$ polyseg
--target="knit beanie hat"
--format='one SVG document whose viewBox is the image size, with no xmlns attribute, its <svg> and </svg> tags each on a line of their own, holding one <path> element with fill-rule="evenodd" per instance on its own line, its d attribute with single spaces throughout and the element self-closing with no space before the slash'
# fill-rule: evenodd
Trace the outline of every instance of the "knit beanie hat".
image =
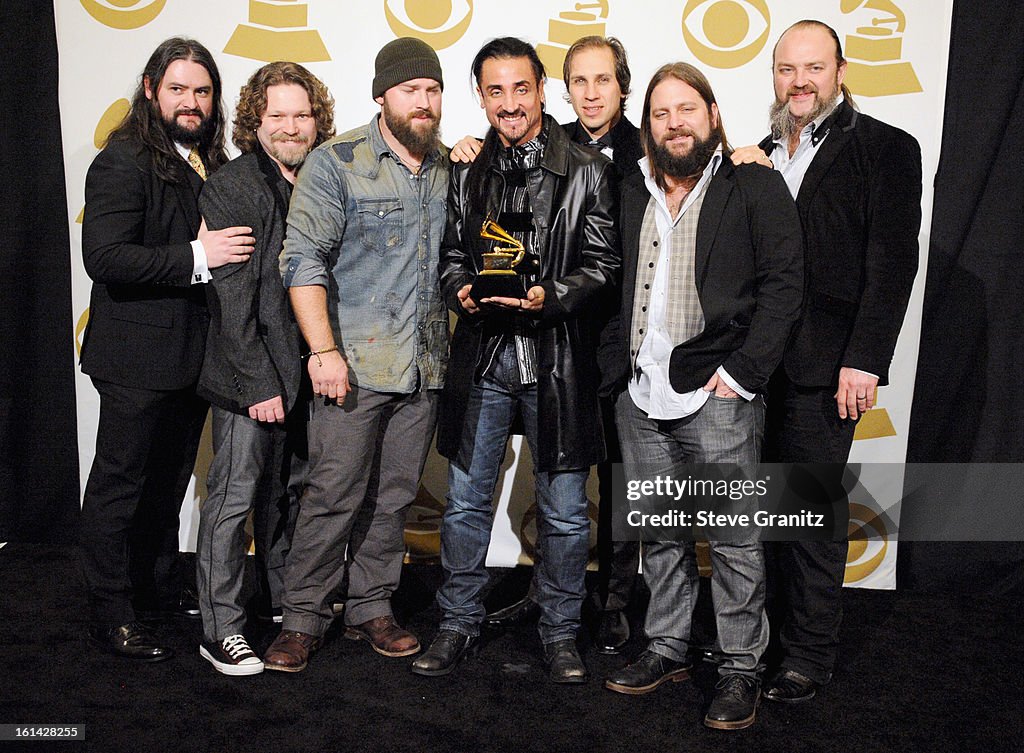
<svg viewBox="0 0 1024 753">
<path fill-rule="evenodd" d="M 443 87 L 441 67 L 436 53 L 426 42 L 410 37 L 402 37 L 394 40 L 385 45 L 376 56 L 375 65 L 375 75 L 372 86 L 372 95 L 375 99 L 382 96 L 387 89 L 406 81 L 418 78 L 428 78 L 436 80 Z"/>
</svg>

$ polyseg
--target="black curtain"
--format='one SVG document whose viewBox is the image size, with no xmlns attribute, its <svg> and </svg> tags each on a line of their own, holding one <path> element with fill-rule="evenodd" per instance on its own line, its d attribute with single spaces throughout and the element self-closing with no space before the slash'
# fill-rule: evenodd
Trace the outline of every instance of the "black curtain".
<svg viewBox="0 0 1024 753">
<path fill-rule="evenodd" d="M 70 251 L 58 95 L 58 55 L 52 3 L 35 0 L 4 0 L 0 5 L 0 57 L 2 61 L 0 123 L 0 173 L 5 177 L 0 188 L 0 398 L 0 541 L 67 542 L 75 538 L 79 508 L 79 482 L 76 425 L 75 360 L 71 299 Z"/>
<path fill-rule="evenodd" d="M 1023 462 L 1024 454 L 1024 169 L 1024 4 L 999 0 L 972 0 L 955 2 L 940 163 L 935 180 L 934 206 L 924 302 L 920 350 L 908 442 L 908 463 Z M 929 590 L 969 590 L 1024 595 L 1024 545 L 1019 542 L 965 543 L 900 543 L 900 585 Z M 904 523 L 928 513 L 926 499 L 901 512 Z"/>
</svg>

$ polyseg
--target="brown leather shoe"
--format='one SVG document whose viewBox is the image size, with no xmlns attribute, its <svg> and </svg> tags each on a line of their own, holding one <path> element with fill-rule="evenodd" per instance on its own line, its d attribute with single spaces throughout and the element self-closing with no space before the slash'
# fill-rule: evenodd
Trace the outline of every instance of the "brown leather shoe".
<svg viewBox="0 0 1024 753">
<path fill-rule="evenodd" d="M 303 670 L 306 666 L 310 655 L 320 647 L 322 641 L 319 637 L 295 631 L 282 630 L 265 652 L 264 659 L 264 669 L 291 672 L 297 672 Z"/>
<path fill-rule="evenodd" d="M 346 627 L 345 637 L 354 640 L 367 640 L 377 653 L 390 657 L 402 657 L 417 653 L 420 649 L 420 644 L 415 635 L 399 626 L 392 615 L 388 615 L 375 618 L 359 625 Z"/>
</svg>

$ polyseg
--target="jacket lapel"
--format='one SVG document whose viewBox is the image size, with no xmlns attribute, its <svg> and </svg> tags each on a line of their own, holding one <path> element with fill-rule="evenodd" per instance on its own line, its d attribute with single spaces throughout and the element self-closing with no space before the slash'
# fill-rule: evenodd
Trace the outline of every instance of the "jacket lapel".
<svg viewBox="0 0 1024 753">
<path fill-rule="evenodd" d="M 622 251 L 623 255 L 622 296 L 623 301 L 628 303 L 626 310 L 631 312 L 635 290 L 636 274 L 639 252 L 639 243 L 641 228 L 647 205 L 651 197 L 644 183 L 642 173 L 637 173 L 622 184 L 621 200 L 622 228 Z"/>
<path fill-rule="evenodd" d="M 714 238 L 715 238 L 730 194 L 733 189 L 734 166 L 728 156 L 723 155 L 721 163 L 711 179 L 706 191 L 698 220 L 695 247 L 695 279 L 698 289 L 702 289 Z"/>
<path fill-rule="evenodd" d="M 856 123 L 857 113 L 845 100 L 836 111 L 819 126 L 819 130 L 827 129 L 826 137 L 819 147 L 808 168 L 800 187 L 796 200 L 801 216 L 804 216 L 820 183 L 837 157 L 843 151 Z"/>
<path fill-rule="evenodd" d="M 187 166 L 186 180 L 173 182 L 173 188 L 177 197 L 186 221 L 193 235 L 197 234 L 199 229 L 201 220 L 198 208 L 198 194 L 202 184 L 202 180 L 190 166 Z M 198 181 L 198 186 L 193 185 L 193 180 Z"/>
</svg>

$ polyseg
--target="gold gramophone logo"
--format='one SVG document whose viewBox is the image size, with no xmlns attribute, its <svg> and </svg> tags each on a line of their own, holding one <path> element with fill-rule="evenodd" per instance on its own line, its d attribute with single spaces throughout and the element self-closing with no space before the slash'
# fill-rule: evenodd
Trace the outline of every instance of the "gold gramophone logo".
<svg viewBox="0 0 1024 753">
<path fill-rule="evenodd" d="M 140 28 L 155 19 L 163 9 L 167 0 L 80 0 L 81 5 L 94 19 L 107 26 L 115 29 L 126 30 Z"/>
<path fill-rule="evenodd" d="M 577 2 L 572 4 L 573 10 L 561 12 L 557 18 L 550 19 L 548 25 L 548 43 L 537 44 L 536 50 L 549 76 L 560 78 L 566 53 L 571 45 L 582 37 L 594 35 L 606 36 L 606 19 L 609 12 L 609 0 L 597 0 L 593 2 Z"/>
<path fill-rule="evenodd" d="M 875 399 L 873 403 L 875 407 L 863 413 L 856 426 L 854 437 L 854 441 L 873 439 L 898 435 L 889 415 L 885 409 L 878 406 L 877 399 L 878 391 L 876 386 L 875 391 Z"/>
<path fill-rule="evenodd" d="M 739 67 L 749 62 L 765 47 L 770 31 L 770 14 L 766 0 L 688 0 L 684 8 L 682 18 L 682 30 L 684 41 L 689 49 L 698 60 L 714 68 L 726 69 Z"/>
<path fill-rule="evenodd" d="M 850 518 L 848 530 L 849 540 L 845 578 L 845 583 L 855 583 L 863 580 L 877 570 L 887 555 L 889 543 L 889 532 L 882 517 L 871 506 L 850 501 Z"/>
<path fill-rule="evenodd" d="M 841 10 L 845 15 L 862 9 L 876 12 L 881 15 L 872 14 L 867 25 L 856 27 L 855 32 L 846 35 L 845 42 L 847 65 L 845 83 L 853 93 L 865 96 L 885 96 L 923 91 L 921 85 L 910 62 L 901 60 L 903 35 L 906 25 L 905 13 L 891 0 L 841 0 Z"/>
<path fill-rule="evenodd" d="M 93 135 L 93 143 L 96 149 L 102 149 L 105 145 L 109 134 L 119 125 L 130 110 L 130 104 L 127 99 L 121 98 L 112 103 L 101 116 L 98 122 Z M 78 214 L 75 221 L 80 224 L 83 220 L 84 214 L 84 206 Z"/>
<path fill-rule="evenodd" d="M 74 333 L 75 341 L 76 353 L 80 358 L 84 332 L 89 320 L 90 308 L 86 307 L 76 322 Z"/>
<path fill-rule="evenodd" d="M 454 44 L 465 34 L 471 22 L 473 13 L 473 0 L 384 0 L 384 10 L 386 19 L 393 32 L 399 37 L 412 37 L 422 40 L 436 50 L 444 49 Z"/>
<path fill-rule="evenodd" d="M 264 62 L 286 60 L 301 63 L 327 61 L 331 59 L 318 31 L 308 27 L 308 3 L 295 0 L 249 0 L 248 23 L 238 25 L 224 49 L 226 53 Z"/>
</svg>

